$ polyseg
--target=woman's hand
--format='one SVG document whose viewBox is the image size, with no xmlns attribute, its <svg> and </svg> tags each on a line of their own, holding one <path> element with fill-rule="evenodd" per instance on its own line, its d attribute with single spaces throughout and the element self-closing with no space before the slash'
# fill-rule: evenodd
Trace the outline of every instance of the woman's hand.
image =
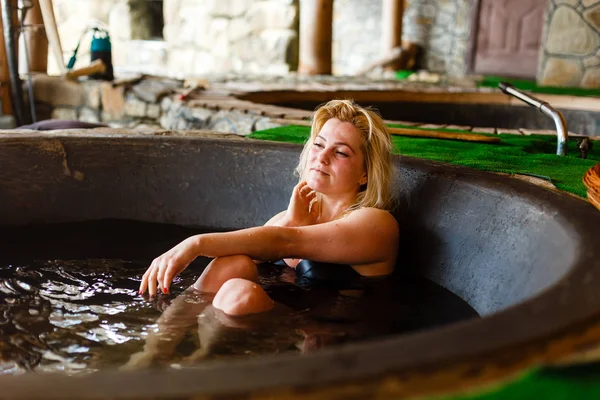
<svg viewBox="0 0 600 400">
<path fill-rule="evenodd" d="M 303 226 L 312 225 L 317 222 L 318 212 L 317 196 L 315 191 L 310 187 L 308 185 L 306 181 L 302 181 L 294 187 L 288 208 L 285 215 L 286 223 L 287 226 Z"/>
<path fill-rule="evenodd" d="M 143 294 L 147 289 L 151 297 L 155 296 L 157 291 L 157 287 L 167 294 L 170 286 L 175 276 L 179 274 L 197 257 L 198 253 L 196 250 L 197 236 L 193 236 L 178 244 L 170 250 L 155 259 L 143 276 L 140 284 L 139 293 Z"/>
</svg>

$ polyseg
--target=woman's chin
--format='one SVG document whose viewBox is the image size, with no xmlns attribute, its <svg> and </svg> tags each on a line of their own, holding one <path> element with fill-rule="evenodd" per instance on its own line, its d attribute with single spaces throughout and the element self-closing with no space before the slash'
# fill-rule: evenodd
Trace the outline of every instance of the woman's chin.
<svg viewBox="0 0 600 400">
<path fill-rule="evenodd" d="M 306 180 L 308 186 L 312 189 L 318 192 L 321 192 L 323 188 L 323 184 L 319 180 L 314 178 L 315 177 L 308 177 Z"/>
</svg>

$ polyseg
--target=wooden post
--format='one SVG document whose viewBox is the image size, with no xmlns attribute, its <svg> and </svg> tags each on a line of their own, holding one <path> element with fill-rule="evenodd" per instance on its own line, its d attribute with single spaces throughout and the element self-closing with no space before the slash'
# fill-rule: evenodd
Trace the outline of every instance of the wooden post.
<svg viewBox="0 0 600 400">
<path fill-rule="evenodd" d="M 53 9 L 52 0 L 39 0 L 39 4 L 40 6 L 45 28 L 45 30 L 48 40 L 50 49 L 54 55 L 61 75 L 64 75 L 67 71 L 65 63 L 59 34 Z"/>
<path fill-rule="evenodd" d="M 333 0 L 300 0 L 300 39 L 299 62 L 298 73 L 308 75 L 326 74 L 329 75 L 332 73 L 332 32 L 333 10 Z"/>
<path fill-rule="evenodd" d="M 13 113 L 11 96 L 10 91 L 10 75 L 9 71 L 7 54 L 4 40 L 2 39 L 0 42 L 0 96 L 2 103 L 2 114 L 7 115 L 12 115 Z M 3 25 L 1 17 L 0 20 L 0 31 L 3 31 Z"/>
<path fill-rule="evenodd" d="M 26 14 L 24 24 L 27 26 L 31 26 L 25 29 L 25 39 L 27 42 L 28 56 L 30 65 L 29 66 L 30 72 L 47 73 L 48 49 L 48 41 L 43 23 L 43 20 L 39 0 L 32 0 L 33 8 L 29 9 Z"/>
<path fill-rule="evenodd" d="M 392 53 L 402 46 L 401 40 L 402 38 L 402 23 L 404 8 L 404 0 L 383 0 L 382 15 L 382 30 L 383 52 L 384 56 Z M 394 71 L 400 69 L 399 59 L 387 65 L 384 69 Z"/>
</svg>

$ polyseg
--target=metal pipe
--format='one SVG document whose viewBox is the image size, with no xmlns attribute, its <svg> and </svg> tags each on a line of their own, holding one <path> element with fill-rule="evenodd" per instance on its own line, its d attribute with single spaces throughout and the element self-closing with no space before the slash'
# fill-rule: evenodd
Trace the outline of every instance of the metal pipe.
<svg viewBox="0 0 600 400">
<path fill-rule="evenodd" d="M 556 127 L 557 133 L 557 155 L 563 156 L 567 154 L 568 142 L 568 130 L 566 121 L 562 113 L 557 110 L 551 106 L 547 103 L 545 103 L 540 107 L 540 111 L 553 119 Z"/>
<path fill-rule="evenodd" d="M 527 94 L 519 90 L 509 83 L 505 82 L 500 82 L 499 87 L 505 94 L 509 94 L 534 107 L 544 114 L 552 118 L 556 126 L 557 140 L 557 149 L 556 154 L 562 156 L 567 154 L 568 133 L 567 124 L 565 119 L 561 112 L 552 107 L 550 104 Z"/>
<path fill-rule="evenodd" d="M 2 17 L 4 38 L 9 72 L 11 85 L 11 94 L 13 105 L 13 111 L 17 126 L 21 125 L 25 123 L 23 93 L 22 86 L 18 71 L 17 49 L 15 43 L 15 30 L 13 22 L 13 8 L 11 3 L 15 0 L 2 0 Z"/>
</svg>

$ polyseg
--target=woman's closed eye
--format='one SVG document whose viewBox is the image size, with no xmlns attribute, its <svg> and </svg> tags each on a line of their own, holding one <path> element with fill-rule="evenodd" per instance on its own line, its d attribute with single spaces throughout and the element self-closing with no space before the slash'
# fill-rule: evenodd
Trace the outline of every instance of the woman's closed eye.
<svg viewBox="0 0 600 400">
<path fill-rule="evenodd" d="M 345 153 L 340 151 L 336 151 L 336 155 L 337 154 L 343 157 L 348 157 L 348 154 Z"/>
<path fill-rule="evenodd" d="M 324 148 L 324 145 L 320 143 L 316 142 L 314 142 L 313 145 L 320 148 Z"/>
</svg>

